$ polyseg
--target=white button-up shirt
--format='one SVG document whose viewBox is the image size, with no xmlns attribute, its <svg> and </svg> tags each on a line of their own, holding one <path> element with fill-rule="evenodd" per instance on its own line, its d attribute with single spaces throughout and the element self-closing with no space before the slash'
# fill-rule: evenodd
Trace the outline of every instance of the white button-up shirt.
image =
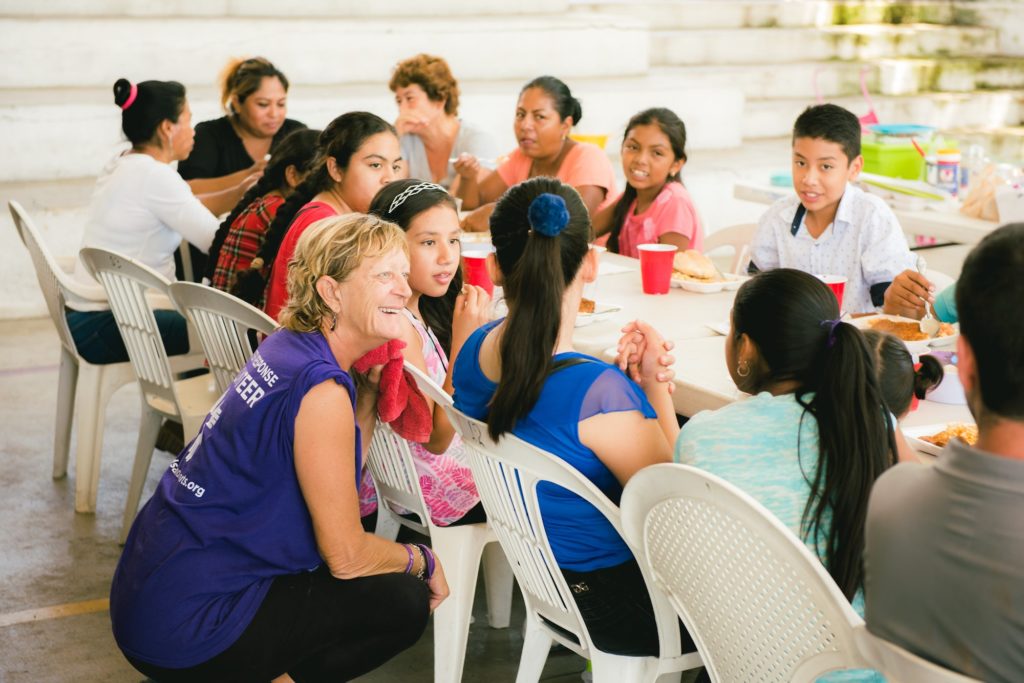
<svg viewBox="0 0 1024 683">
<path fill-rule="evenodd" d="M 868 312 L 876 310 L 871 298 L 870 287 L 876 284 L 890 282 L 901 272 L 914 266 L 914 260 L 905 237 L 893 212 L 883 200 L 848 184 L 839 204 L 834 220 L 817 239 L 811 237 L 802 219 L 795 235 L 790 231 L 800 202 L 796 195 L 777 200 L 761 218 L 752 245 L 752 260 L 761 271 L 782 267 L 792 268 L 819 275 L 839 275 L 847 278 L 843 300 L 843 310 L 851 312 Z"/>
</svg>

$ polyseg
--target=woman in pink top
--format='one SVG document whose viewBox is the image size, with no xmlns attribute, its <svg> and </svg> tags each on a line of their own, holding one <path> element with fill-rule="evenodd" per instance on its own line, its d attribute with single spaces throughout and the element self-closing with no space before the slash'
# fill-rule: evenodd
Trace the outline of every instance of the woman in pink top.
<svg viewBox="0 0 1024 683">
<path fill-rule="evenodd" d="M 454 201 L 445 189 L 434 183 L 412 179 L 396 181 L 380 191 L 372 202 L 370 213 L 401 227 L 405 232 L 410 254 L 409 285 L 412 293 L 406 305 L 402 339 L 406 342 L 405 360 L 425 372 L 449 394 L 453 392 L 450 369 L 468 336 L 489 320 L 490 297 L 482 288 L 463 284 L 459 267 L 461 252 L 459 223 Z M 426 443 L 409 443 L 425 502 L 434 525 L 443 526 L 480 522 L 486 519 L 462 444 L 441 406 L 434 404 L 431 437 Z M 364 518 L 376 509 L 376 497 L 370 477 L 365 472 L 360 487 L 360 513 Z"/>
<path fill-rule="evenodd" d="M 463 227 L 472 231 L 486 231 L 494 202 L 509 188 L 529 178 L 541 176 L 555 177 L 579 191 L 589 212 L 593 214 L 611 202 L 615 194 L 614 172 L 610 161 L 601 149 L 594 145 L 573 141 L 568 133 L 582 119 L 582 106 L 563 82 L 553 76 L 541 76 L 526 84 L 520 94 L 515 116 L 514 130 L 519 145 L 498 168 L 478 183 L 479 161 L 470 155 L 463 154 L 454 165 L 461 178 L 458 195 L 463 201 L 462 208 L 469 210 L 476 209 L 463 221 Z"/>
<path fill-rule="evenodd" d="M 628 122 L 623 141 L 621 156 L 627 187 L 615 203 L 609 205 L 595 216 L 593 222 L 596 236 L 608 235 L 607 245 L 610 251 L 635 258 L 639 257 L 637 245 L 647 243 L 675 244 L 681 252 L 687 249 L 703 250 L 703 235 L 701 222 L 690 196 L 680 180 L 680 173 L 687 160 L 685 149 L 686 134 L 683 122 L 669 109 L 653 108 L 638 113 Z"/>
<path fill-rule="evenodd" d="M 246 272 L 239 274 L 233 294 L 251 303 L 259 300 L 261 294 L 266 293 L 265 312 L 276 319 L 288 298 L 287 285 L 288 264 L 299 238 L 306 228 L 323 218 L 355 212 L 366 213 L 377 190 L 403 174 L 401 153 L 397 135 L 393 126 L 376 115 L 365 112 L 349 112 L 336 118 L 323 130 L 318 141 L 317 157 L 304 181 L 299 185 L 279 209 L 268 229 L 264 244 Z M 273 264 L 268 282 L 261 273 L 266 263 Z"/>
</svg>

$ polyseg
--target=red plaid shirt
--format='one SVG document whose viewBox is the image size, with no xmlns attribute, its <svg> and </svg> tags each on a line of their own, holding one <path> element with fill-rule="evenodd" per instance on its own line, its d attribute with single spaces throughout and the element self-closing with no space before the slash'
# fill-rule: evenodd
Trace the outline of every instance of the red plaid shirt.
<svg viewBox="0 0 1024 683">
<path fill-rule="evenodd" d="M 238 274 L 247 269 L 258 253 L 264 242 L 267 229 L 285 199 L 277 194 L 269 194 L 255 200 L 240 213 L 233 222 L 221 248 L 212 281 L 212 286 L 223 291 L 230 291 Z M 262 271 L 264 277 L 268 276 L 271 264 L 267 264 Z M 264 303 L 262 296 L 258 305 L 261 309 Z"/>
</svg>

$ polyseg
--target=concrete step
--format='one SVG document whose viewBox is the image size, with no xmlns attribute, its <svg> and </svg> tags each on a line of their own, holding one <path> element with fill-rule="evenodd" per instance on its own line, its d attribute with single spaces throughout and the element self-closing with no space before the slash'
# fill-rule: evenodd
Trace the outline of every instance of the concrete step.
<svg viewBox="0 0 1024 683">
<path fill-rule="evenodd" d="M 565 0 L 519 0 L 513 5 L 504 0 L 479 0 L 469 3 L 458 0 L 433 0 L 429 3 L 411 3 L 404 0 L 376 0 L 370 3 L 359 0 L 289 0 L 286 8 L 277 0 L 94 0 L 85 3 L 80 0 L 49 0 L 39 3 L 26 3 L 15 0 L 0 0 L 0 16 L 12 17 L 79 18 L 110 17 L 283 17 L 340 17 L 351 18 L 374 17 L 385 19 L 404 17 L 507 15 L 542 13 L 561 14 L 567 11 L 569 3 Z"/>
<path fill-rule="evenodd" d="M 727 65 L 658 67 L 651 70 L 652 74 L 671 82 L 674 88 L 708 88 L 725 83 L 742 90 L 747 98 L 768 98 L 784 94 L 789 97 L 826 98 L 858 95 L 861 91 L 860 81 L 862 69 L 870 95 L 904 95 L 931 92 L 968 92 L 978 90 L 1024 88 L 1024 57 L 981 57 L 918 59 L 883 59 L 864 61 L 831 61 Z"/>
<path fill-rule="evenodd" d="M 874 98 L 875 110 L 882 123 L 913 123 L 933 126 L 943 131 L 965 127 L 988 129 L 1022 125 L 1024 121 L 1024 92 L 1017 90 L 969 93 L 937 93 L 909 96 L 883 96 Z M 802 98 L 747 99 L 743 125 L 743 139 L 771 138 L 785 136 L 791 132 L 793 120 L 812 102 Z M 830 100 L 847 108 L 859 115 L 867 114 L 867 106 L 860 97 L 843 97 Z"/>
<path fill-rule="evenodd" d="M 586 15 L 531 15 L 472 17 L 455 20 L 446 16 L 377 18 L 181 18 L 54 18 L 41 21 L 21 18 L 0 18 L 0 63 L 18 64 L 18 69 L 8 69 L 3 82 L 4 88 L 109 88 L 116 78 L 179 80 L 187 85 L 214 83 L 218 71 L 230 56 L 268 53 L 294 84 L 331 85 L 354 83 L 386 83 L 396 62 L 422 51 L 445 56 L 459 79 L 529 78 L 556 69 L 560 77 L 643 75 L 649 66 L 646 22 L 636 19 L 594 14 Z M 606 49 L 610 45 L 636 45 L 628 51 Z"/>
<path fill-rule="evenodd" d="M 968 25 L 976 23 L 976 12 L 960 3 L 936 1 L 920 2 L 890 2 L 886 0 L 849 1 L 821 0 L 807 0 L 800 2 L 766 2 L 755 0 L 694 0 L 682 2 L 678 0 L 620 0 L 616 1 L 580 1 L 571 3 L 573 10 L 579 12 L 595 11 L 644 17 L 655 27 L 663 29 L 814 27 L 838 25 L 927 23 Z M 969 3 L 973 6 L 987 3 Z"/>
<path fill-rule="evenodd" d="M 979 54 L 994 54 L 998 43 L 997 32 L 994 28 L 914 24 L 894 26 L 883 25 L 837 26 L 818 28 L 760 28 L 693 30 L 651 30 L 650 58 L 653 65 L 778 64 L 796 62 L 834 60 L 868 60 L 886 58 L 924 58 L 938 55 Z"/>
</svg>

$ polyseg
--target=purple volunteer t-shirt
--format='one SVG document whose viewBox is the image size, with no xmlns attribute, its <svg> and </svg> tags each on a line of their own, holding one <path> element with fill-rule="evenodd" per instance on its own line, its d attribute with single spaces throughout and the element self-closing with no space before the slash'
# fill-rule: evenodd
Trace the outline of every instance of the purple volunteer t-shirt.
<svg viewBox="0 0 1024 683">
<path fill-rule="evenodd" d="M 294 423 L 303 397 L 313 387 L 331 379 L 346 387 L 355 406 L 355 389 L 351 378 L 339 367 L 321 333 L 298 333 L 281 329 L 267 338 L 209 413 L 201 431 L 170 466 L 133 525 L 113 579 L 110 607 L 114 636 L 121 649 L 131 657 L 166 668 L 185 668 L 204 662 L 231 646 L 248 626 L 275 577 L 313 570 L 321 564 L 310 517 L 299 486 L 294 465 Z M 360 472 L 360 436 L 357 425 L 355 441 L 355 473 Z"/>
</svg>

